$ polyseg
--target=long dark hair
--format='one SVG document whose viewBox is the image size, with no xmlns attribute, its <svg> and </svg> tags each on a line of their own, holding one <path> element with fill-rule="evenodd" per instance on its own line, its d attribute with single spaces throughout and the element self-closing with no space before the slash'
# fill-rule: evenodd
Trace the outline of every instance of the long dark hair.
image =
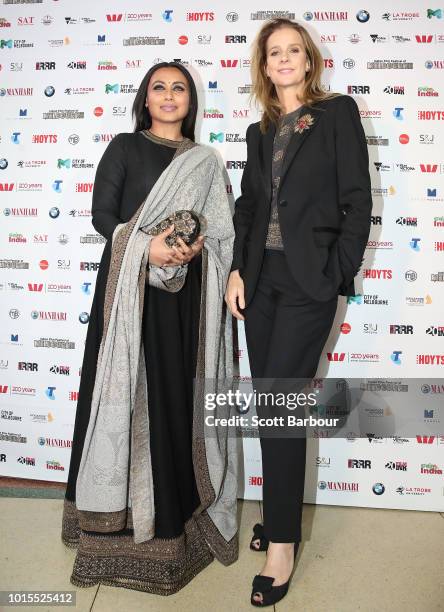
<svg viewBox="0 0 444 612">
<path fill-rule="evenodd" d="M 172 61 L 173 62 L 161 62 L 154 65 L 150 68 L 144 77 L 140 85 L 132 107 L 132 116 L 135 123 L 134 132 L 150 128 L 152 124 L 152 119 L 148 109 L 145 107 L 147 92 L 147 87 L 154 72 L 161 68 L 168 67 L 174 67 L 181 71 L 188 83 L 190 95 L 189 112 L 183 120 L 181 131 L 183 136 L 195 142 L 195 126 L 197 113 L 198 101 L 196 87 L 193 78 L 187 69 L 180 63 Z"/>
</svg>

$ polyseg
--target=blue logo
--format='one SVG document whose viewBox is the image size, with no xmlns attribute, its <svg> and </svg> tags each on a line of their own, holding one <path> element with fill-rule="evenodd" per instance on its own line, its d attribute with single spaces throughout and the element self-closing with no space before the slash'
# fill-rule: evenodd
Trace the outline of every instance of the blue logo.
<svg viewBox="0 0 444 612">
<path fill-rule="evenodd" d="M 84 324 L 88 323 L 89 319 L 89 314 L 86 312 L 81 312 L 79 316 L 79 321 L 83 324 Z"/>
<path fill-rule="evenodd" d="M 27 115 L 28 109 L 19 109 L 19 116 L 22 117 L 26 117 Z"/>
<path fill-rule="evenodd" d="M 363 304 L 362 303 L 362 294 L 358 294 L 354 296 L 348 296 L 347 299 L 347 304 L 350 304 L 355 303 L 359 305 Z"/>
<path fill-rule="evenodd" d="M 364 10 L 359 10 L 356 16 L 357 20 L 361 23 L 366 23 L 370 19 L 370 15 L 368 11 Z"/>
<path fill-rule="evenodd" d="M 173 10 L 165 10 L 162 14 L 163 19 L 167 22 L 171 23 L 172 21 L 172 16 Z"/>
<path fill-rule="evenodd" d="M 405 109 L 402 107 L 395 107 L 394 111 L 393 112 L 393 116 L 397 119 L 402 121 L 404 118 L 403 114 L 402 116 L 402 111 Z"/>
<path fill-rule="evenodd" d="M 413 251 L 419 252 L 420 250 L 419 241 L 420 243 L 421 238 L 412 238 L 409 244 Z"/>
<path fill-rule="evenodd" d="M 308 11 L 303 14 L 303 18 L 307 21 L 309 21 L 313 20 L 313 16 L 314 17 L 312 12 L 311 12 Z"/>
<path fill-rule="evenodd" d="M 393 351 L 390 358 L 394 364 L 399 365 L 401 365 L 401 361 L 400 356 L 402 353 L 402 351 Z"/>
<path fill-rule="evenodd" d="M 46 396 L 51 400 L 56 400 L 55 395 L 54 390 L 55 392 L 56 387 L 50 387 L 48 386 L 46 391 L 45 392 Z"/>
<path fill-rule="evenodd" d="M 53 188 L 56 193 L 61 193 L 62 191 L 61 184 L 62 186 L 63 180 L 54 180 L 53 184 L 52 185 Z"/>
<path fill-rule="evenodd" d="M 19 138 L 21 134 L 20 132 L 13 132 L 11 138 L 12 142 L 15 144 L 20 144 L 20 142 Z"/>
<path fill-rule="evenodd" d="M 437 197 L 437 189 L 435 188 L 427 188 L 427 197 Z"/>
<path fill-rule="evenodd" d="M 90 295 L 91 293 L 91 283 L 89 282 L 84 282 L 81 287 L 81 291 L 86 295 Z"/>
<path fill-rule="evenodd" d="M 106 35 L 98 35 L 97 38 L 97 42 L 100 43 L 104 43 L 106 39 Z"/>
</svg>

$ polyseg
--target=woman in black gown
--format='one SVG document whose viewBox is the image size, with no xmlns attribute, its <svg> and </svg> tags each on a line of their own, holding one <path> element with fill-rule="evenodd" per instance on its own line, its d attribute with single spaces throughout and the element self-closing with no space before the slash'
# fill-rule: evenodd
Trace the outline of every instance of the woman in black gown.
<svg viewBox="0 0 444 612">
<path fill-rule="evenodd" d="M 166 265 L 189 264 L 183 289 L 174 293 L 146 284 L 142 328 L 149 395 L 150 442 L 156 519 L 154 540 L 134 545 L 131 528 L 108 534 L 82 531 L 79 526 L 75 506 L 76 484 L 89 417 L 98 356 L 103 330 L 103 313 L 106 283 L 110 264 L 112 236 L 117 224 L 128 222 L 172 159 L 184 136 L 193 140 L 197 106 L 197 95 L 191 75 L 179 64 L 172 62 L 153 66 L 142 82 L 132 110 L 136 120 L 135 133 L 120 133 L 110 142 L 97 168 L 92 201 L 92 224 L 107 240 L 100 263 L 87 333 L 74 431 L 72 453 L 64 506 L 62 539 L 66 545 L 78 548 L 71 581 L 78 586 L 89 586 L 99 583 L 163 594 L 175 593 L 212 561 L 214 556 L 191 516 L 200 503 L 193 469 L 192 440 L 193 380 L 195 374 L 198 342 L 203 236 L 190 247 L 182 242 L 181 247 L 171 249 L 162 241 L 169 230 L 152 239 L 149 264 Z"/>
</svg>

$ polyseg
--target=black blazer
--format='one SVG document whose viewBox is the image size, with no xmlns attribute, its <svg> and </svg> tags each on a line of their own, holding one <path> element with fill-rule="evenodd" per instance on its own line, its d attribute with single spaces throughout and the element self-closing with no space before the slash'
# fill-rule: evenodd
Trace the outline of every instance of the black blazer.
<svg viewBox="0 0 444 612">
<path fill-rule="evenodd" d="M 312 299 L 326 301 L 337 295 L 355 295 L 354 278 L 361 266 L 370 230 L 372 205 L 368 150 L 358 108 L 354 99 L 346 94 L 318 103 L 311 108 L 303 109 L 302 115 L 309 113 L 313 119 L 312 125 L 300 134 L 294 134 L 291 138 L 284 158 L 277 200 L 282 239 L 289 267 L 295 279 Z M 253 297 L 262 263 L 270 213 L 271 191 L 271 160 L 275 128 L 272 124 L 263 136 L 257 122 L 247 128 L 247 161 L 241 181 L 241 196 L 236 200 L 234 218 L 235 235 L 232 270 L 238 269 L 244 282 L 246 307 Z"/>
</svg>

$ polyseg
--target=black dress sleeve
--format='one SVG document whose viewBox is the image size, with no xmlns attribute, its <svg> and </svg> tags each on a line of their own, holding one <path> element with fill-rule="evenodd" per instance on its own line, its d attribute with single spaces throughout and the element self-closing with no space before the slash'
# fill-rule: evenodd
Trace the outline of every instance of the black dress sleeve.
<svg viewBox="0 0 444 612">
<path fill-rule="evenodd" d="M 127 155 L 125 133 L 122 133 L 115 136 L 106 148 L 98 165 L 95 177 L 92 200 L 92 224 L 96 231 L 106 238 L 107 240 L 111 238 L 114 230 L 118 224 L 123 222 L 120 217 L 120 212 L 121 200 L 127 169 Z"/>
</svg>

